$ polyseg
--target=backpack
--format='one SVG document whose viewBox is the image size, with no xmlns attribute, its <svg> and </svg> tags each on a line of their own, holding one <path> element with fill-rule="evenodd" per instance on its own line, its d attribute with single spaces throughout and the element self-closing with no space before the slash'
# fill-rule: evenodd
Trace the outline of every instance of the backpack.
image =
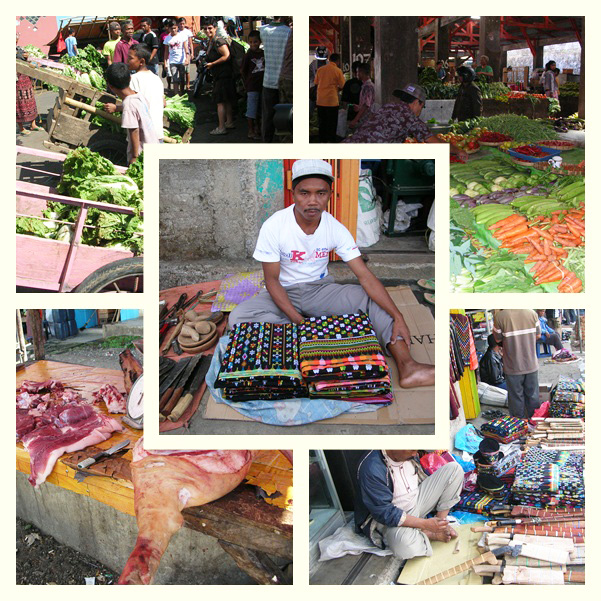
<svg viewBox="0 0 601 601">
<path fill-rule="evenodd" d="M 242 65 L 246 52 L 245 48 L 241 43 L 234 39 L 230 38 L 228 41 L 228 45 L 230 53 L 230 58 L 235 75 L 238 75 L 240 73 Z"/>
</svg>

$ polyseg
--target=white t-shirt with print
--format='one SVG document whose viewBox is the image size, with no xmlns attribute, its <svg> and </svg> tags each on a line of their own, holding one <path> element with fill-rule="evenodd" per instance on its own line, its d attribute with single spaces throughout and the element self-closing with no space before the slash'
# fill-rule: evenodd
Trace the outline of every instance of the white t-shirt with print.
<svg viewBox="0 0 601 601">
<path fill-rule="evenodd" d="M 185 52 L 184 45 L 187 44 L 188 36 L 183 33 L 185 32 L 179 32 L 174 36 L 168 34 L 163 43 L 169 47 L 169 64 L 183 64 L 185 61 Z"/>
<path fill-rule="evenodd" d="M 160 141 L 164 137 L 163 128 L 163 111 L 164 89 L 162 79 L 149 70 L 135 72 L 131 77 L 130 84 L 131 89 L 140 94 L 147 103 L 157 137 Z"/>
<path fill-rule="evenodd" d="M 329 252 L 333 250 L 345 261 L 353 260 L 361 254 L 354 239 L 348 230 L 330 214 L 324 211 L 321 215 L 320 225 L 312 235 L 305 234 L 296 221 L 294 213 L 294 205 L 279 211 L 266 220 L 261 228 L 254 253 L 253 258 L 261 262 L 280 262 L 280 283 L 284 286 L 315 281 L 323 278 L 328 275 Z"/>
</svg>

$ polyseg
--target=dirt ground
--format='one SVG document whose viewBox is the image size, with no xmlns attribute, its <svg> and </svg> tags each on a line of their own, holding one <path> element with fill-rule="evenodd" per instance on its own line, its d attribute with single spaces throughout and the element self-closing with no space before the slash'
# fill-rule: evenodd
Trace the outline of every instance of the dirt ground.
<svg viewBox="0 0 601 601">
<path fill-rule="evenodd" d="M 120 576 L 92 558 L 60 543 L 52 537 L 44 534 L 34 526 L 18 518 L 16 522 L 16 584 L 23 585 L 42 585 L 46 584 L 67 585 L 86 585 L 86 578 L 94 578 L 94 584 L 99 585 L 114 584 Z"/>
</svg>

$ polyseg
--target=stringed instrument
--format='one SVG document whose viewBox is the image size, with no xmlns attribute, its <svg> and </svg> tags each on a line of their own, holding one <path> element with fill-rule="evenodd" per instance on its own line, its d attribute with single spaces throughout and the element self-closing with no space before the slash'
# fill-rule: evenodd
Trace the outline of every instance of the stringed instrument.
<svg viewBox="0 0 601 601">
<path fill-rule="evenodd" d="M 433 585 L 443 581 L 449 578 L 460 574 L 470 569 L 475 566 L 487 563 L 495 566 L 499 561 L 496 555 L 500 550 L 496 550 L 495 553 L 489 551 L 473 559 L 464 562 L 452 568 L 443 571 L 435 575 L 416 583 L 418 585 Z"/>
</svg>

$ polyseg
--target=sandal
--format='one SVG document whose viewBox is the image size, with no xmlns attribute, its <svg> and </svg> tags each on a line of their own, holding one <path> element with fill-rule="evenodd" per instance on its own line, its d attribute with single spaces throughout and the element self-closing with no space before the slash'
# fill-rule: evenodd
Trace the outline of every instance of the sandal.
<svg viewBox="0 0 601 601">
<path fill-rule="evenodd" d="M 20 130 L 19 133 L 21 135 L 27 135 L 31 134 L 31 131 L 26 129 L 22 129 L 24 130 Z"/>
<path fill-rule="evenodd" d="M 421 279 L 417 281 L 417 285 L 422 289 L 434 291 L 435 289 L 435 280 L 433 279 Z"/>
<path fill-rule="evenodd" d="M 435 295 L 433 294 L 428 293 L 424 293 L 424 298 L 426 302 L 430 304 L 435 305 Z"/>
<path fill-rule="evenodd" d="M 211 135 L 226 135 L 227 133 L 226 129 L 225 128 L 221 129 L 218 127 L 208 133 Z"/>
<path fill-rule="evenodd" d="M 233 123 L 225 123 L 225 129 L 235 129 L 236 126 L 235 123 L 231 122 Z"/>
<path fill-rule="evenodd" d="M 33 122 L 30 128 L 31 131 L 41 131 L 44 129 Z"/>
</svg>

